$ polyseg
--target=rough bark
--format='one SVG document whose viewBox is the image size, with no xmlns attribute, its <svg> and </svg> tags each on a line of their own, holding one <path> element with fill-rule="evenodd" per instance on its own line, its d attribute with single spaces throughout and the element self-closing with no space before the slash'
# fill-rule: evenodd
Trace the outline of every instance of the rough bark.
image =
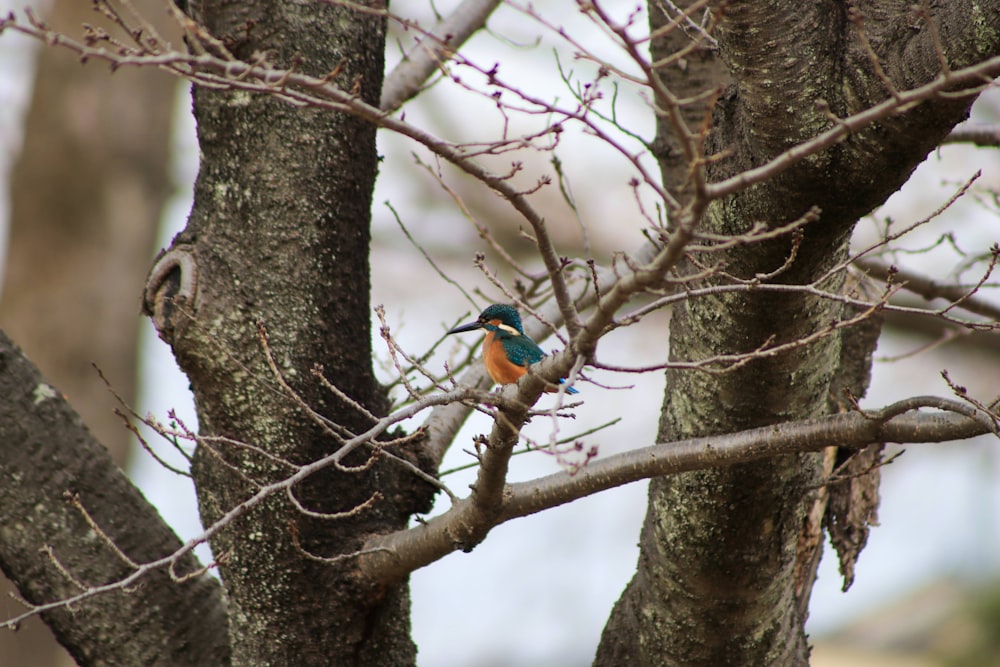
<svg viewBox="0 0 1000 667">
<path fill-rule="evenodd" d="M 161 263 L 182 255 L 191 262 L 153 278 L 147 304 L 192 384 L 202 436 L 222 436 L 250 444 L 295 466 L 333 452 L 339 440 L 320 429 L 278 385 L 266 362 L 256 325 L 264 323 L 278 368 L 310 407 L 354 433 L 370 424 L 363 413 L 323 389 L 309 371 L 319 363 L 330 381 L 373 414 L 384 413 L 387 399 L 372 375 L 368 263 L 371 194 L 376 174 L 375 128 L 347 115 L 297 108 L 272 97 L 199 89 L 194 94 L 202 161 L 190 220 Z M 218 535 L 212 544 L 215 553 L 226 555 L 220 569 L 230 600 L 229 633 L 235 665 L 403 665 L 415 662 L 415 648 L 409 635 L 408 584 L 380 588 L 356 574 L 351 558 L 322 564 L 302 552 L 326 557 L 353 552 L 372 534 L 404 528 L 411 512 L 427 508 L 429 489 L 387 461 L 381 460 L 358 472 L 325 471 L 294 491 L 305 507 L 318 512 L 348 512 L 380 492 L 366 509 L 333 521 L 303 517 L 285 497 L 273 497 Z M 321 76 L 340 68 L 333 82 L 371 102 L 378 101 L 382 81 L 384 24 L 379 16 L 332 4 L 259 2 L 234 4 L 204 3 L 199 18 L 241 60 L 263 54 L 279 68 L 297 62 L 301 71 Z M 201 442 L 193 466 L 203 522 L 209 525 L 263 483 L 288 475 L 291 467 L 238 446 Z M 347 462 L 362 464 L 368 451 Z"/>
<path fill-rule="evenodd" d="M 4 480 L 4 500 L 0 505 L 0 564 L 26 601 L 40 605 L 81 593 L 81 587 L 105 584 L 128 575 L 133 569 L 94 531 L 81 510 L 69 501 L 73 496 L 116 547 L 135 562 L 144 563 L 163 557 L 182 547 L 180 541 L 113 462 L 105 448 L 96 441 L 60 392 L 45 382 L 33 364 L 0 332 L 0 478 Z M 229 650 L 225 635 L 225 614 L 220 585 L 205 573 L 178 584 L 162 569 L 146 576 L 140 585 L 125 591 L 110 592 L 42 615 L 45 621 L 79 665 L 128 665 L 197 666 L 226 664 Z M 201 566 L 188 554 L 174 569 L 179 574 L 193 572 Z"/>
<path fill-rule="evenodd" d="M 812 500 L 807 490 L 818 478 L 821 462 L 819 455 L 790 455 L 759 463 L 690 473 L 652 480 L 637 572 L 611 615 L 597 655 L 597 665 L 802 665 L 808 661 L 803 614 L 796 612 L 795 575 L 797 539 Z M 736 84 L 719 100 L 708 144 L 709 153 L 730 149 L 732 156 L 711 166 L 710 178 L 717 180 L 757 165 L 830 126 L 822 104 L 840 116 L 858 111 L 888 97 L 839 2 L 801 3 L 791 12 L 785 3 L 728 2 L 718 8 L 720 54 Z M 924 157 L 967 112 L 970 98 L 935 100 L 875 126 L 767 182 L 713 205 L 703 227 L 712 233 L 739 234 L 760 220 L 773 227 L 798 219 L 811 205 L 821 208 L 821 220 L 808 226 L 796 262 L 775 280 L 790 283 L 809 283 L 843 258 L 854 221 L 894 192 Z M 818 415 L 827 410 L 828 387 L 838 364 L 840 338 L 829 336 L 810 345 L 719 375 L 669 371 L 660 430 L 660 440 L 725 432 Z M 747 294 L 696 299 L 675 310 L 670 333 L 670 357 L 687 360 L 756 349 L 773 335 L 778 344 L 819 331 L 841 316 L 839 306 L 809 298 Z M 865 27 L 887 73 L 901 90 L 931 79 L 939 73 L 931 32 L 903 3 L 873 3 L 861 9 L 871 15 Z M 952 67 L 997 53 L 1000 16 L 994 9 L 987 19 L 968 2 L 935 7 L 935 17 Z M 733 250 L 725 255 L 726 269 L 742 278 L 776 270 L 790 253 L 788 240 Z"/>
<path fill-rule="evenodd" d="M 685 122 L 698 131 L 709 122 L 715 98 L 732 82 L 729 73 L 719 57 L 718 49 L 707 30 L 701 32 L 684 22 L 681 30 L 668 28 L 677 16 L 650 2 L 649 20 L 650 34 L 662 34 L 650 43 L 650 58 L 658 75 L 679 98 L 698 101 L 683 105 L 681 112 Z M 667 123 L 657 123 L 653 151 L 660 167 L 663 186 L 683 198 L 690 195 L 690 169 L 679 139 Z M 691 12 L 691 20 L 700 24 L 703 10 Z M 690 3 L 679 3 L 679 7 L 685 7 Z M 677 53 L 685 53 L 678 59 Z"/>
</svg>

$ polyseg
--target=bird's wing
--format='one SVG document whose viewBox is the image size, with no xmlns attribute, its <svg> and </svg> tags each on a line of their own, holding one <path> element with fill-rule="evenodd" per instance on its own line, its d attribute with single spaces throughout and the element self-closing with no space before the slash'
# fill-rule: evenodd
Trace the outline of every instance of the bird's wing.
<svg viewBox="0 0 1000 667">
<path fill-rule="evenodd" d="M 543 350 L 530 338 L 524 335 L 506 338 L 502 341 L 509 360 L 513 363 L 520 366 L 527 366 L 537 362 L 545 356 Z"/>
</svg>

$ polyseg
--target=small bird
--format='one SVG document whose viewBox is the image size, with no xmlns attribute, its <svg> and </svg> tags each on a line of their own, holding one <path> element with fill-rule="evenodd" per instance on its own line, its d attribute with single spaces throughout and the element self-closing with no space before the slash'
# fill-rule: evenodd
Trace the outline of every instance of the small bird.
<svg viewBox="0 0 1000 667">
<path fill-rule="evenodd" d="M 520 316 L 514 306 L 503 304 L 493 304 L 484 309 L 475 322 L 459 326 L 446 333 L 451 334 L 481 329 L 487 330 L 483 348 L 483 357 L 488 374 L 498 384 L 502 385 L 516 383 L 527 371 L 530 364 L 537 363 L 546 355 L 536 342 L 524 333 Z M 570 394 L 578 394 L 578 390 L 568 387 L 565 391 Z M 545 389 L 551 393 L 555 389 Z M 560 385 L 565 382 L 561 378 Z"/>
</svg>

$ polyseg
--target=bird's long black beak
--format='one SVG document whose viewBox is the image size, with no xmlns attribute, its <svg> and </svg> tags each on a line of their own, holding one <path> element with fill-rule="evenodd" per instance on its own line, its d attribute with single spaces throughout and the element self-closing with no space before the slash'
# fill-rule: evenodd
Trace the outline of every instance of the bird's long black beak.
<svg viewBox="0 0 1000 667">
<path fill-rule="evenodd" d="M 447 334 L 451 334 L 465 332 L 474 330 L 482 328 L 483 324 L 478 320 L 471 323 L 465 324 L 454 328 L 447 332 Z"/>
</svg>

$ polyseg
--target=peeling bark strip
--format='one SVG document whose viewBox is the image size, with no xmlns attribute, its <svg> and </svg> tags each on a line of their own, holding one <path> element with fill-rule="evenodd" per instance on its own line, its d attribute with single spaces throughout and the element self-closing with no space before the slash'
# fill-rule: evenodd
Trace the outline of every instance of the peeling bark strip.
<svg viewBox="0 0 1000 667">
<path fill-rule="evenodd" d="M 854 580 L 854 569 L 860 554 L 867 542 L 870 526 L 877 525 L 878 518 L 880 470 L 879 466 L 882 461 L 883 444 L 875 444 L 846 458 L 834 473 L 839 479 L 830 491 L 830 498 L 824 522 L 839 559 L 844 591 L 848 591 Z"/>
<path fill-rule="evenodd" d="M 39 605 L 79 594 L 86 587 L 118 580 L 134 570 L 94 530 L 81 511 L 131 560 L 140 564 L 166 556 L 182 547 L 177 537 L 112 461 L 106 449 L 94 439 L 61 394 L 46 383 L 38 371 L 0 331 L 0 472 L 4 501 L 0 503 L 0 565 L 28 602 Z M 146 575 L 140 584 L 126 592 L 106 593 L 75 604 L 71 610 L 63 608 L 43 614 L 43 619 L 80 665 L 107 664 L 191 667 L 228 664 L 229 647 L 225 632 L 225 610 L 219 583 L 207 574 L 179 584 L 162 570 Z M 175 568 L 179 574 L 196 571 L 200 566 L 190 553 Z"/>
</svg>

